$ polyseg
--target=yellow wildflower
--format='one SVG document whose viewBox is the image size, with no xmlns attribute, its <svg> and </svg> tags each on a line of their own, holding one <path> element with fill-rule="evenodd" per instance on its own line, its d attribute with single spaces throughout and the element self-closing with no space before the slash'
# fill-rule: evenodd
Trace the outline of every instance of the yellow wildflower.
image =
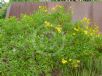
<svg viewBox="0 0 102 76">
<path fill-rule="evenodd" d="M 55 11 L 59 8 L 63 8 L 62 7 L 61 5 L 57 5 L 50 10 Z"/>
<path fill-rule="evenodd" d="M 39 9 L 46 9 L 46 7 L 44 6 L 39 6 Z"/>
<path fill-rule="evenodd" d="M 75 31 L 79 31 L 79 29 L 75 28 L 74 29 Z"/>
<path fill-rule="evenodd" d="M 60 5 L 56 5 L 56 8 L 62 8 L 62 6 Z"/>
<path fill-rule="evenodd" d="M 97 37 L 100 37 L 100 34 L 97 34 Z"/>
<path fill-rule="evenodd" d="M 54 7 L 50 10 L 55 11 L 57 9 Z"/>
<path fill-rule="evenodd" d="M 80 63 L 80 60 L 77 60 L 77 63 Z"/>
<path fill-rule="evenodd" d="M 46 12 L 49 10 L 44 10 Z"/>
<path fill-rule="evenodd" d="M 48 25 L 49 25 L 51 24 L 47 21 L 43 22 Z"/>
<path fill-rule="evenodd" d="M 88 33 L 89 32 L 85 30 L 84 32 L 87 36 Z"/>
<path fill-rule="evenodd" d="M 45 11 L 43 12 L 47 12 L 48 11 L 46 7 L 47 6 L 39 6 L 39 9 Z"/>
<path fill-rule="evenodd" d="M 76 33 L 73 33 L 73 35 L 76 35 Z"/>
<path fill-rule="evenodd" d="M 64 64 L 68 63 L 66 62 L 68 61 L 64 59 L 63 58 L 61 62 Z"/>
<path fill-rule="evenodd" d="M 86 23 L 89 24 L 90 23 L 90 19 L 89 19 L 86 17 L 84 17 L 81 21 Z"/>
<path fill-rule="evenodd" d="M 72 59 L 69 59 L 69 61 L 72 61 Z"/>
<path fill-rule="evenodd" d="M 43 6 L 39 6 L 39 9 L 43 8 L 41 7 Z"/>
<path fill-rule="evenodd" d="M 45 27 L 52 27 L 52 23 L 51 25 L 48 21 L 43 22 L 45 23 Z"/>
<path fill-rule="evenodd" d="M 90 33 L 90 36 L 93 36 L 93 33 Z"/>
<path fill-rule="evenodd" d="M 59 27 L 55 27 L 56 31 L 57 30 L 60 34 L 62 30 L 62 28 L 58 26 Z"/>
<path fill-rule="evenodd" d="M 89 26 L 86 26 L 87 31 L 89 28 Z"/>
</svg>

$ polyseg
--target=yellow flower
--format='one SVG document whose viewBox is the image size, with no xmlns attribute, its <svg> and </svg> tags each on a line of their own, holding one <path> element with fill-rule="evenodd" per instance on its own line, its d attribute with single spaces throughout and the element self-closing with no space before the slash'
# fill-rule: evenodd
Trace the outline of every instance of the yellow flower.
<svg viewBox="0 0 102 76">
<path fill-rule="evenodd" d="M 43 12 L 47 12 L 48 11 L 46 7 L 47 6 L 39 6 L 39 9 L 45 11 Z"/>
<path fill-rule="evenodd" d="M 72 61 L 72 59 L 69 59 L 69 61 Z"/>
<path fill-rule="evenodd" d="M 100 37 L 100 34 L 97 34 L 97 37 Z"/>
<path fill-rule="evenodd" d="M 73 35 L 76 35 L 76 33 L 73 33 Z"/>
<path fill-rule="evenodd" d="M 46 28 L 47 27 L 52 27 L 52 24 L 51 24 L 47 21 L 44 22 Z"/>
<path fill-rule="evenodd" d="M 80 60 L 77 60 L 77 63 L 80 63 Z"/>
<path fill-rule="evenodd" d="M 75 28 L 74 29 L 75 31 L 79 31 L 79 29 Z"/>
<path fill-rule="evenodd" d="M 64 64 L 68 63 L 66 62 L 68 61 L 64 59 L 63 58 L 61 62 Z"/>
<path fill-rule="evenodd" d="M 54 7 L 50 10 L 55 11 L 57 9 Z"/>
<path fill-rule="evenodd" d="M 62 8 L 62 6 L 60 5 L 56 5 L 56 8 Z"/>
<path fill-rule="evenodd" d="M 90 33 L 90 36 L 93 36 L 93 33 Z"/>
<path fill-rule="evenodd" d="M 89 32 L 85 30 L 84 32 L 87 36 L 88 33 Z"/>
<path fill-rule="evenodd" d="M 62 30 L 62 28 L 58 26 L 59 27 L 55 27 L 56 31 L 57 30 L 60 34 Z"/>
<path fill-rule="evenodd" d="M 89 26 L 86 26 L 87 31 L 89 28 Z"/>
<path fill-rule="evenodd" d="M 43 10 L 46 12 L 48 12 L 48 10 Z"/>
<path fill-rule="evenodd" d="M 63 8 L 62 7 L 61 5 L 57 5 L 50 10 L 55 11 L 59 8 Z"/>
<path fill-rule="evenodd" d="M 47 21 L 43 22 L 47 25 L 49 25 L 51 24 Z"/>
<path fill-rule="evenodd" d="M 39 9 L 43 8 L 41 7 L 43 6 L 39 6 Z"/>
<path fill-rule="evenodd" d="M 39 6 L 39 9 L 45 9 L 47 7 L 43 6 Z"/>
<path fill-rule="evenodd" d="M 89 19 L 86 17 L 84 17 L 81 21 L 86 23 L 89 24 L 90 23 L 90 19 Z"/>
</svg>

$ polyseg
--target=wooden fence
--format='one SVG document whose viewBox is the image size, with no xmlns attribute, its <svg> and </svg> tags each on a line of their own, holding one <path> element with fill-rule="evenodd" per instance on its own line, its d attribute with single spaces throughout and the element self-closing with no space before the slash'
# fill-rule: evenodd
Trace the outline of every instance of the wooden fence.
<svg viewBox="0 0 102 76">
<path fill-rule="evenodd" d="M 64 8 L 67 10 L 71 9 L 73 12 L 73 21 L 79 20 L 83 18 L 84 17 L 90 18 L 93 24 L 94 23 L 95 23 L 100 26 L 101 31 L 102 29 L 102 3 L 98 2 L 78 2 L 80 1 L 76 2 L 71 2 L 66 1 L 62 2 L 47 2 L 33 3 L 28 2 L 30 3 L 26 2 L 28 3 L 25 2 L 21 3 L 17 2 L 19 3 L 13 3 L 8 9 L 6 16 L 7 18 L 11 16 L 15 16 L 15 17 L 19 18 L 21 14 L 26 14 L 31 15 L 34 11 L 38 9 L 39 6 L 43 6 L 42 5 L 47 7 L 48 9 L 53 7 L 57 5 L 61 5 L 65 7 Z"/>
</svg>

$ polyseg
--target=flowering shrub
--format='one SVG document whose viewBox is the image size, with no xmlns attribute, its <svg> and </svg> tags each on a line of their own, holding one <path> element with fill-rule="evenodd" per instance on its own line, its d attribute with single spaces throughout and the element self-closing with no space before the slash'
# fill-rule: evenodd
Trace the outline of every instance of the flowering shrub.
<svg viewBox="0 0 102 76">
<path fill-rule="evenodd" d="M 50 13 L 45 6 L 39 6 L 39 10 L 34 14 L 32 16 L 28 16 L 26 15 L 22 16 L 20 20 L 15 20 L 17 19 L 13 17 L 8 19 L 2 20 L 0 20 L 0 76 L 40 76 L 44 75 L 45 76 L 49 76 L 53 75 L 55 71 L 58 71 L 57 75 L 64 76 L 78 76 L 76 75 L 83 76 L 89 76 L 87 75 L 93 76 L 97 76 L 101 75 L 102 71 L 102 59 L 101 61 L 102 55 L 102 36 L 98 29 L 98 27 L 94 25 L 90 27 L 90 20 L 86 17 L 79 21 L 75 22 L 72 21 L 72 15 L 70 12 L 68 13 L 65 12 L 63 7 L 59 5 L 55 6 L 57 7 L 51 8 L 51 9 Z"/>
</svg>

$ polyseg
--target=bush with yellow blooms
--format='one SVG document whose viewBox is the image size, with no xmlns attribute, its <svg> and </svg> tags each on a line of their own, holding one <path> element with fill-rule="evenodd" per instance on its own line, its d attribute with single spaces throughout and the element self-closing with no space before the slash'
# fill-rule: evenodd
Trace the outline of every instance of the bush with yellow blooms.
<svg viewBox="0 0 102 76">
<path fill-rule="evenodd" d="M 85 17 L 82 20 L 74 22 L 72 19 L 72 16 L 71 11 L 67 12 L 64 11 L 64 7 L 59 5 L 55 7 L 50 9 L 48 9 L 44 6 L 39 6 L 39 10 L 34 13 L 34 14 L 30 16 L 24 15 L 18 20 L 17 19 L 13 17 L 6 19 L 1 19 L 0 22 L 0 76 L 53 76 L 53 74 L 57 74 L 59 76 L 101 76 L 102 74 L 102 35 L 99 30 L 98 26 L 90 24 L 91 20 Z"/>
</svg>

